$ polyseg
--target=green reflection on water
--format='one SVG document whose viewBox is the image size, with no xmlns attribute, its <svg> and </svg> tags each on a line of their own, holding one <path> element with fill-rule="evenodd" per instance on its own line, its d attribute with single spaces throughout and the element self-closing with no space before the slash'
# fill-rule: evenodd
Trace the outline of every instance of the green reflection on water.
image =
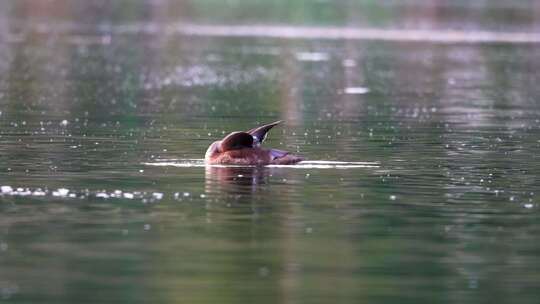
<svg viewBox="0 0 540 304">
<path fill-rule="evenodd" d="M 348 4 L 298 2 L 291 5 L 235 2 L 218 11 L 214 1 L 157 4 L 141 0 L 92 5 L 54 1 L 37 8 L 28 2 L 2 2 L 0 38 L 0 57 L 0 185 L 42 191 L 45 195 L 0 195 L 0 298 L 17 303 L 129 302 L 164 303 L 312 302 L 465 303 L 491 302 L 536 303 L 538 296 L 538 177 L 539 121 L 537 75 L 538 45 L 440 45 L 421 43 L 220 38 L 149 34 L 113 34 L 107 39 L 98 27 L 135 21 L 176 22 L 176 16 L 187 22 L 249 22 L 261 15 L 276 23 L 386 26 L 407 21 L 405 8 L 425 7 L 412 0 L 403 5 L 365 1 Z M 381 163 L 379 168 L 332 169 L 159 167 L 143 165 L 149 161 L 200 159 L 209 143 L 234 130 L 243 130 L 280 118 L 287 122 L 271 132 L 266 145 L 299 153 L 311 160 L 369 161 Z M 487 29 L 505 4 L 496 0 L 486 9 L 461 3 L 439 7 L 441 26 L 460 22 L 459 11 L 487 16 L 479 24 Z M 536 15 L 529 2 L 512 7 L 523 22 L 514 24 L 511 17 L 500 21 L 520 28 Z M 55 31 L 67 20 L 83 26 L 79 30 Z M 58 188 L 67 188 L 76 198 L 54 196 Z M 370 89 L 365 94 L 346 94 L 350 86 Z M 436 24 L 437 14 L 420 13 L 428 24 Z M 29 24 L 36 21 L 48 23 L 51 28 L 39 30 Z M 367 9 L 356 13 L 350 11 L 357 6 Z M 254 14 L 244 18 L 242 8 Z M 118 189 L 121 197 L 109 197 Z"/>
</svg>

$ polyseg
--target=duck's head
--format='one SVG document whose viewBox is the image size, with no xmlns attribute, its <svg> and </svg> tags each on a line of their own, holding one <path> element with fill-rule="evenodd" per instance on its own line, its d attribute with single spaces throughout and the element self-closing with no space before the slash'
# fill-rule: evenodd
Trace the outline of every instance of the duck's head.
<svg viewBox="0 0 540 304">
<path fill-rule="evenodd" d="M 205 154 L 205 161 L 209 162 L 208 161 L 220 153 L 219 146 L 221 142 L 222 141 L 215 141 L 209 146 Z"/>
<path fill-rule="evenodd" d="M 255 137 L 248 133 L 244 132 L 233 132 L 226 136 L 223 140 L 214 142 L 210 145 L 205 154 L 205 160 L 209 160 L 224 152 L 246 148 L 254 148 Z"/>
</svg>

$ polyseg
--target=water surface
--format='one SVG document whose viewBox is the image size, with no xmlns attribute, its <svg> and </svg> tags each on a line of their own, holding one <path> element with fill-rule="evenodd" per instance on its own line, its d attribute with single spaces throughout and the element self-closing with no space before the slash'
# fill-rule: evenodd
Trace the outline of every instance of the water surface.
<svg viewBox="0 0 540 304">
<path fill-rule="evenodd" d="M 195 34 L 173 30 L 185 23 L 229 29 L 237 22 L 276 23 L 267 26 L 365 27 L 386 30 L 458 31 L 480 33 L 502 31 L 535 35 L 539 18 L 532 1 L 510 6 L 499 0 L 484 6 L 457 1 L 451 5 L 426 6 L 418 1 L 386 1 L 377 6 L 360 0 L 359 10 L 322 1 L 299 8 L 291 4 L 259 5 L 249 8 L 236 1 L 217 13 L 213 1 L 185 2 L 185 11 L 160 1 L 134 1 L 122 8 L 52 1 L 39 7 L 8 0 L 0 6 L 0 87 L 0 299 L 14 303 L 249 303 L 538 303 L 540 272 L 539 156 L 540 152 L 540 48 L 535 41 L 445 41 L 393 39 L 289 37 Z M 280 119 L 286 122 L 272 130 L 265 145 L 301 154 L 310 162 L 292 167 L 206 167 L 200 162 L 208 145 L 232 131 L 243 130 Z M 502 11 L 512 11 L 513 17 L 500 16 Z"/>
</svg>

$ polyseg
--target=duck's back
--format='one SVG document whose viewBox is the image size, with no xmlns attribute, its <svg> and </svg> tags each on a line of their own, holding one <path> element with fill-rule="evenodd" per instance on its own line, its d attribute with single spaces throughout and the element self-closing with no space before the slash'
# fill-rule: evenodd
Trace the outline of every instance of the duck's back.
<svg viewBox="0 0 540 304">
<path fill-rule="evenodd" d="M 270 154 L 266 150 L 254 148 L 245 148 L 241 149 L 228 151 L 221 153 L 211 160 L 211 164 L 217 164 L 240 165 L 265 165 L 270 164 L 272 160 Z"/>
<path fill-rule="evenodd" d="M 242 149 L 234 150 L 224 152 L 211 159 L 209 163 L 214 164 L 243 165 L 270 165 L 268 164 L 286 165 L 295 164 L 303 160 L 303 158 L 284 151 L 273 149 L 251 148 L 246 148 Z"/>
</svg>

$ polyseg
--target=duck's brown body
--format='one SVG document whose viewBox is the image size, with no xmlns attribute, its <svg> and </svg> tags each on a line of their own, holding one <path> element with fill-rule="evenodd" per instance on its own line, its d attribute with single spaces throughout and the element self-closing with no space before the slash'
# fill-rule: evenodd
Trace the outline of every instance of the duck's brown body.
<svg viewBox="0 0 540 304">
<path fill-rule="evenodd" d="M 243 148 L 243 149 L 227 151 L 215 154 L 205 160 L 209 164 L 218 164 L 241 165 L 262 165 L 275 164 L 284 165 L 295 164 L 303 160 L 301 157 L 289 154 L 287 152 L 271 149 L 266 149 L 255 147 L 257 148 Z M 280 154 L 276 156 L 276 150 Z M 288 154 L 281 154 L 282 153 L 286 153 Z"/>
<path fill-rule="evenodd" d="M 281 121 L 266 125 L 244 132 L 234 132 L 226 136 L 223 140 L 212 143 L 206 152 L 205 159 L 205 163 L 210 164 L 239 165 L 243 166 L 264 165 L 275 164 L 284 165 L 295 164 L 303 160 L 302 157 L 293 155 L 285 151 L 274 149 L 266 149 L 259 147 L 266 137 L 266 133 L 274 126 L 280 123 Z"/>
</svg>

